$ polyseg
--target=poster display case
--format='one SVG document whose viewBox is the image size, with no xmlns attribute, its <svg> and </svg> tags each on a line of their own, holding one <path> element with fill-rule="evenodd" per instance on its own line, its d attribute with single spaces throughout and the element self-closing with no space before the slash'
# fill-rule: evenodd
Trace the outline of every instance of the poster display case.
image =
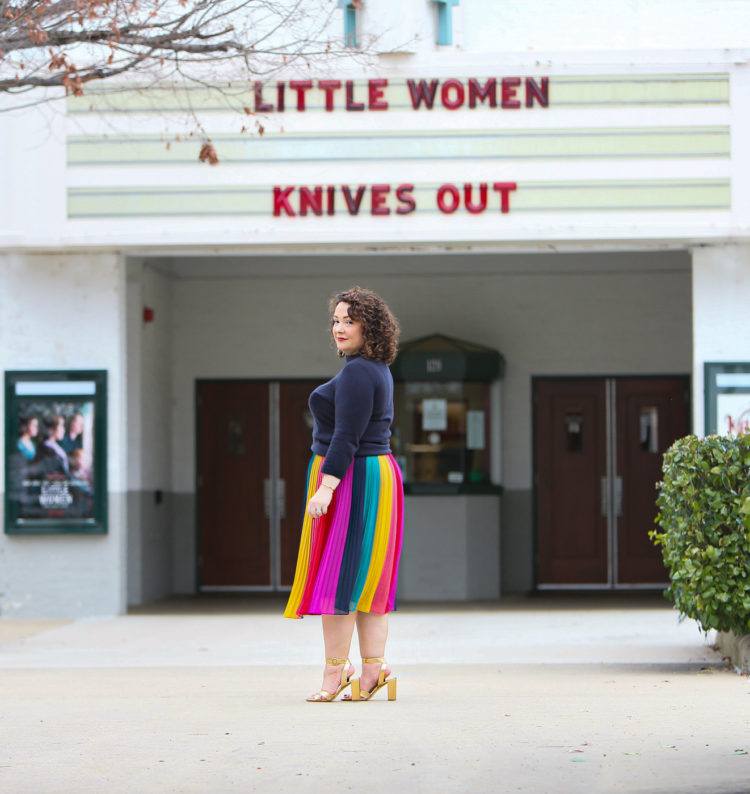
<svg viewBox="0 0 750 794">
<path fill-rule="evenodd" d="M 705 399 L 705 434 L 736 435 L 750 432 L 750 362 L 706 362 L 704 369 Z"/>
<path fill-rule="evenodd" d="M 107 506 L 106 397 L 107 371 L 57 371 L 9 371 L 5 373 L 5 530 L 7 534 L 107 533 Z"/>
</svg>

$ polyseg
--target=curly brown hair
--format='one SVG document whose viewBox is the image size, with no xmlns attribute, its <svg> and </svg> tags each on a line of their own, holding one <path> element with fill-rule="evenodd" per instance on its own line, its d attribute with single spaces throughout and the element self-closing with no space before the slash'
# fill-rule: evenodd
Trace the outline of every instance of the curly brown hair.
<svg viewBox="0 0 750 794">
<path fill-rule="evenodd" d="M 331 317 L 337 305 L 342 302 L 349 304 L 348 314 L 351 318 L 361 322 L 364 341 L 362 355 L 368 359 L 384 361 L 388 365 L 396 359 L 400 329 L 398 322 L 383 299 L 376 292 L 357 286 L 333 295 L 329 303 Z M 344 353 L 338 352 L 339 357 L 344 357 Z M 333 326 L 330 322 L 329 331 Z"/>
</svg>

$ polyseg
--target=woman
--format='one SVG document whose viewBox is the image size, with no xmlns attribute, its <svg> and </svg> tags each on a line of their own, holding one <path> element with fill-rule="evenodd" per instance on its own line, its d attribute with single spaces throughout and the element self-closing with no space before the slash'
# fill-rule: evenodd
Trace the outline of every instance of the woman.
<svg viewBox="0 0 750 794">
<path fill-rule="evenodd" d="M 42 418 L 42 431 L 43 441 L 37 446 L 35 460 L 40 466 L 41 473 L 48 475 L 57 475 L 61 474 L 69 476 L 69 466 L 68 455 L 59 444 L 65 433 L 65 423 L 64 418 L 56 414 L 50 414 Z"/>
<path fill-rule="evenodd" d="M 34 459 L 36 455 L 36 446 L 34 440 L 38 433 L 39 427 L 38 419 L 35 417 L 20 416 L 19 419 L 19 432 L 17 444 L 18 451 L 23 455 L 25 459 L 30 461 Z"/>
<path fill-rule="evenodd" d="M 81 412 L 75 411 L 68 419 L 66 423 L 66 432 L 64 436 L 60 441 L 60 445 L 69 457 L 76 450 L 83 450 L 83 442 L 84 418 Z"/>
<path fill-rule="evenodd" d="M 389 613 L 395 606 L 395 594 L 403 528 L 403 489 L 399 467 L 390 451 L 390 428 L 393 418 L 393 382 L 388 366 L 396 356 L 399 326 L 384 301 L 375 293 L 357 286 L 336 295 L 330 302 L 332 316 L 330 330 L 339 357 L 347 359 L 343 369 L 331 380 L 314 390 L 308 403 L 314 419 L 312 457 L 308 471 L 307 501 L 295 578 L 285 615 L 291 618 L 314 614 L 322 615 L 326 665 L 321 690 L 307 699 L 313 702 L 330 702 L 351 685 L 351 700 L 366 700 L 387 685 L 389 700 L 396 700 L 396 681 L 384 659 Z M 354 669 L 348 658 L 355 623 L 363 665 L 360 679 L 352 680 Z"/>
</svg>

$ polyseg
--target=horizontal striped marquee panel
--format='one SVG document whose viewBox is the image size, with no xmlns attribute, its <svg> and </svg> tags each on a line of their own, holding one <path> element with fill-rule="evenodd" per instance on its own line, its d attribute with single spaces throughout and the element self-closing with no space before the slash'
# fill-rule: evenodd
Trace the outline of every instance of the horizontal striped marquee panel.
<svg viewBox="0 0 750 794">
<path fill-rule="evenodd" d="M 215 135 L 211 138 L 221 162 L 230 163 L 408 160 L 530 160 L 564 158 L 728 157 L 730 153 L 730 131 L 728 126 L 713 127 L 685 127 L 466 131 L 329 133 L 309 134 L 285 133 L 261 136 Z M 158 136 L 141 135 L 129 137 L 72 136 L 67 139 L 68 166 L 181 165 L 198 162 L 199 142 L 193 138 L 168 143 Z"/>
<path fill-rule="evenodd" d="M 446 186 L 439 184 L 396 185 L 276 186 L 277 198 L 274 198 L 274 186 L 249 186 L 207 187 L 203 186 L 80 188 L 68 188 L 68 217 L 72 219 L 106 218 L 240 216 L 273 217 L 275 209 L 281 223 L 304 223 L 321 213 L 321 223 L 332 216 L 380 216 L 422 214 L 468 215 L 489 213 L 504 217 L 503 212 L 604 212 L 712 210 L 729 210 L 731 205 L 730 179 L 686 179 L 679 180 L 498 183 L 512 188 L 494 189 L 491 181 L 485 190 L 486 206 L 482 208 L 483 196 L 481 184 Z M 502 207 L 504 195 L 508 206 Z M 279 203 L 280 190 L 284 198 Z"/>
<path fill-rule="evenodd" d="M 270 115 L 281 112 L 279 106 L 283 103 L 283 113 L 326 112 L 327 105 L 333 112 L 407 110 L 422 112 L 449 111 L 463 107 L 470 108 L 473 92 L 475 112 L 541 112 L 546 107 L 569 108 L 606 107 L 727 105 L 729 101 L 729 76 L 725 73 L 711 74 L 684 74 L 523 77 L 512 76 L 396 79 L 380 80 L 341 80 L 339 89 L 327 91 L 313 79 L 300 108 L 298 92 L 287 83 L 268 82 L 257 88 L 255 82 L 213 87 L 152 86 L 138 90 L 110 85 L 107 90 L 88 88 L 83 96 L 67 98 L 67 112 L 73 114 L 100 113 L 209 112 L 236 112 L 246 108 L 248 112 Z M 478 89 L 486 98 L 477 97 Z M 486 90 L 489 80 L 491 90 Z"/>
</svg>

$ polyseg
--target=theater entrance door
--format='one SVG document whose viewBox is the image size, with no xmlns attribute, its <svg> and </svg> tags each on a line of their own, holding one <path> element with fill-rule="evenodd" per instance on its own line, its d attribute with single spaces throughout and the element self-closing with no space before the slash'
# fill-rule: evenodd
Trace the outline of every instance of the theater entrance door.
<svg viewBox="0 0 750 794">
<path fill-rule="evenodd" d="M 689 379 L 685 377 L 616 377 L 612 378 L 534 379 L 534 428 L 537 571 L 538 588 L 590 587 L 603 588 L 661 587 L 668 581 L 659 549 L 654 547 L 647 533 L 655 526 L 657 483 L 661 477 L 662 455 L 674 440 L 689 433 Z"/>
<path fill-rule="evenodd" d="M 285 590 L 292 585 L 301 526 L 305 482 L 310 453 L 312 420 L 307 405 L 308 394 L 322 381 L 200 380 L 197 384 L 196 406 L 197 414 L 198 574 L 199 590 Z"/>
</svg>

